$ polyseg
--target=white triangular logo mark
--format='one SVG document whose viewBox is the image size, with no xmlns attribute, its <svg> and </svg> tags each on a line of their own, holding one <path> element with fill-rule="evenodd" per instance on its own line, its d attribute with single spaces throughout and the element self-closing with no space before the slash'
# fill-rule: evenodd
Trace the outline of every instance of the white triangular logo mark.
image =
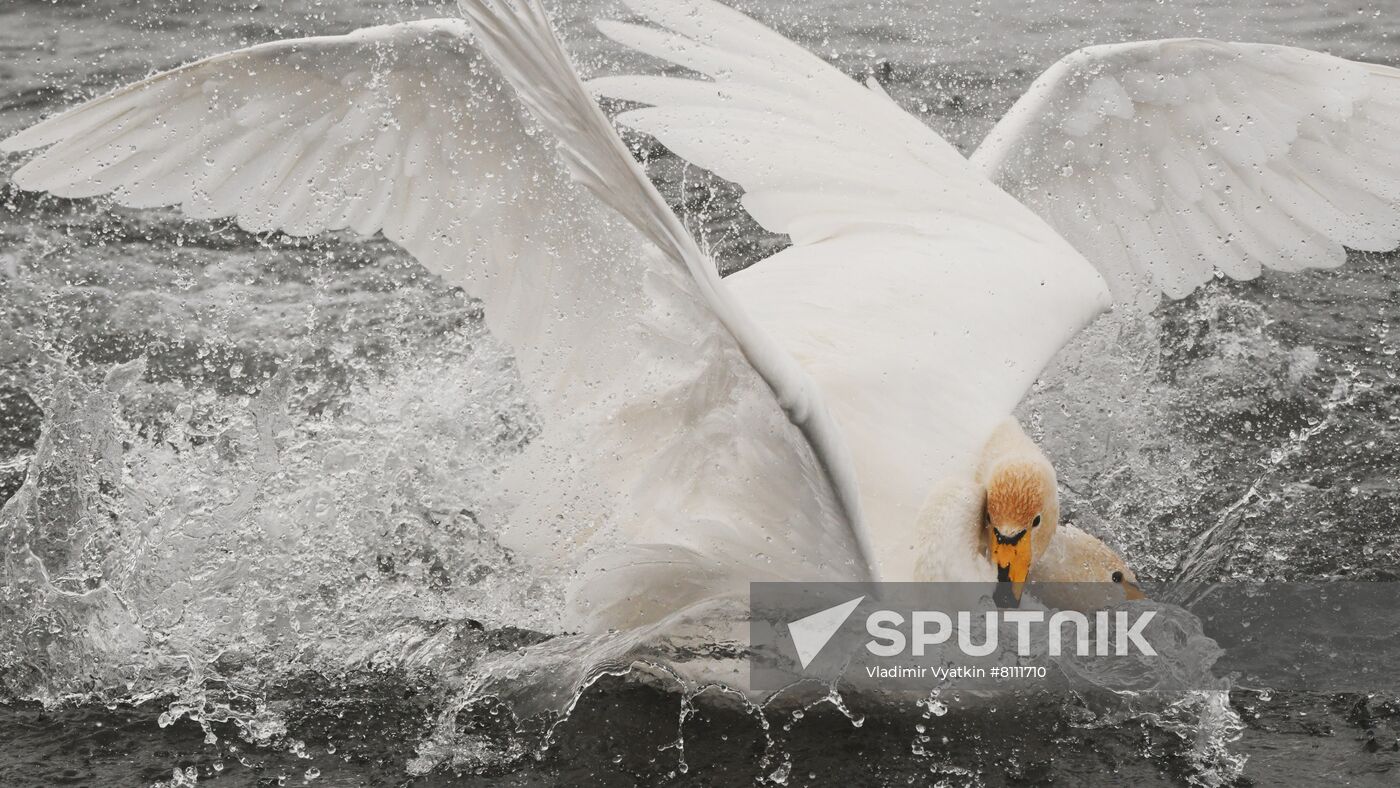
<svg viewBox="0 0 1400 788">
<path fill-rule="evenodd" d="M 846 621 L 852 613 L 865 597 L 861 596 L 845 603 L 820 611 L 788 624 L 788 629 L 796 650 L 801 665 L 804 671 Z"/>
</svg>

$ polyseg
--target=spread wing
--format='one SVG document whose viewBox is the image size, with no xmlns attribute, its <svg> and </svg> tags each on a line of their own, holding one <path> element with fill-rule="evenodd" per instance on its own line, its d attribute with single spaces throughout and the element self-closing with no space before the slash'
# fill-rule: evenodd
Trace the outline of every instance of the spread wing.
<svg viewBox="0 0 1400 788">
<path fill-rule="evenodd" d="M 14 175 L 19 186 L 76 198 L 107 193 L 129 206 L 177 205 L 196 218 L 233 217 L 244 229 L 304 235 L 339 229 L 386 236 L 433 271 L 483 300 L 491 329 L 513 346 L 545 427 L 505 482 L 519 502 L 504 541 L 530 558 L 542 581 L 575 582 L 589 556 L 605 556 L 609 573 L 583 583 L 579 604 L 599 628 L 647 622 L 710 594 L 743 589 L 752 579 L 870 579 L 854 503 L 843 496 L 840 447 L 812 387 L 794 363 L 745 319 L 698 251 L 588 97 L 536 2 L 465 2 L 498 69 L 481 54 L 463 20 L 435 20 L 365 29 L 348 35 L 276 42 L 214 57 L 152 77 L 58 115 L 4 142 L 7 151 L 46 148 Z M 541 134 L 523 111 L 503 72 L 550 133 Z"/>
<path fill-rule="evenodd" d="M 647 105 L 618 115 L 617 122 L 654 136 L 677 154 L 744 187 L 743 205 L 765 228 L 792 236 L 793 247 L 724 280 L 744 306 L 817 380 L 851 447 L 862 501 L 886 576 L 909 578 L 915 557 L 913 526 L 918 509 L 939 479 L 970 471 L 973 458 L 996 424 L 1007 416 L 1060 346 L 1107 305 L 1107 292 L 1093 268 L 1048 225 L 977 171 L 956 150 L 883 94 L 854 82 L 825 62 L 745 15 L 710 0 L 626 0 L 629 7 L 656 26 L 606 22 L 599 29 L 622 44 L 695 72 L 695 77 L 617 76 L 591 81 L 594 92 Z"/>
<path fill-rule="evenodd" d="M 1400 244 L 1400 71 L 1288 47 L 1183 39 L 1088 47 L 1061 60 L 1040 77 L 997 125 L 971 158 L 976 166 L 1043 216 L 1095 264 L 1111 285 L 1117 300 L 1151 307 L 1161 296 L 1181 298 L 1218 273 L 1238 279 L 1256 278 L 1264 267 L 1285 270 L 1336 267 L 1345 261 L 1344 247 L 1369 251 L 1390 250 Z"/>
</svg>

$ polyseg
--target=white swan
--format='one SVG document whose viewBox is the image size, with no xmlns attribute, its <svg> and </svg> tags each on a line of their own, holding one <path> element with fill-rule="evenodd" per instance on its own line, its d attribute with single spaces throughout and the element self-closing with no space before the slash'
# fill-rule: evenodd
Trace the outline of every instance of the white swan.
<svg viewBox="0 0 1400 788">
<path fill-rule="evenodd" d="M 748 17 L 708 0 L 627 0 L 653 27 L 605 22 L 609 37 L 697 73 L 698 78 L 612 77 L 592 82 L 593 91 L 649 105 L 619 117 L 694 162 L 744 186 L 744 206 L 768 229 L 792 236 L 793 246 L 724 281 L 653 188 L 575 73 L 536 0 L 461 0 L 468 23 L 439 19 L 255 46 L 168 71 L 58 115 L 5 141 L 6 151 L 48 148 L 14 174 L 18 186 L 74 198 L 108 193 L 129 206 L 177 205 L 195 218 L 233 217 L 244 229 L 305 235 L 338 229 L 385 234 L 433 271 L 484 300 L 491 329 L 513 345 L 546 427 L 508 478 L 519 499 L 506 541 L 571 585 L 586 629 L 639 625 L 758 580 L 982 577 L 994 572 L 987 549 L 1021 580 L 1028 569 L 1051 579 L 1094 579 L 1122 563 L 1092 536 L 1066 528 L 1005 546 L 979 524 L 985 510 L 1008 541 L 1040 516 L 1053 525 L 1054 476 L 1013 422 L 992 438 L 1043 367 L 1066 341 L 1115 301 L 1138 307 L 1186 294 L 1213 276 L 1340 265 L 1348 247 L 1387 250 L 1400 243 L 1400 72 L 1296 49 L 1195 40 L 1145 42 L 1083 49 L 1049 69 L 968 160 L 874 86 L 865 87 Z M 1034 507 L 985 505 L 999 457 L 1032 461 L 1041 499 Z"/>
</svg>

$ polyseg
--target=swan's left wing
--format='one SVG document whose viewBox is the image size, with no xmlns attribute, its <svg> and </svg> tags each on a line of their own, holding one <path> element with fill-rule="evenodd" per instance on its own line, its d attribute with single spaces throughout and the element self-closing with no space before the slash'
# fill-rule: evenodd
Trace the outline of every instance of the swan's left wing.
<svg viewBox="0 0 1400 788">
<path fill-rule="evenodd" d="M 503 539 L 544 589 L 577 580 L 591 557 L 605 557 L 609 570 L 577 597 L 596 628 L 619 627 L 655 620 L 710 595 L 746 591 L 749 580 L 870 580 L 871 570 L 838 440 L 813 386 L 785 353 L 751 325 L 589 97 L 536 0 L 469 0 L 462 5 L 476 27 L 477 39 L 463 20 L 429 20 L 364 29 L 345 35 L 271 42 L 207 58 L 145 79 L 57 115 L 0 143 L 0 150 L 44 149 L 14 175 L 19 186 L 75 198 L 110 193 L 117 202 L 137 207 L 176 205 L 197 218 L 230 217 L 245 229 L 307 235 L 341 229 L 384 234 L 426 267 L 484 301 L 487 324 L 511 349 L 543 429 L 504 474 L 510 507 Z M 513 92 L 533 110 L 545 131 L 527 117 Z M 565 164 L 594 196 L 569 180 Z M 590 625 L 572 616 L 564 626 Z"/>
<path fill-rule="evenodd" d="M 621 75 L 592 81 L 595 92 L 648 105 L 619 115 L 617 122 L 654 136 L 677 154 L 744 187 L 743 205 L 765 228 L 790 235 L 794 246 L 726 280 L 736 297 L 817 381 L 852 450 L 861 498 L 886 577 L 909 578 L 914 566 L 914 523 L 919 507 L 940 478 L 971 471 L 972 458 L 995 426 L 1009 414 L 1060 346 L 1107 305 L 1107 292 L 1094 269 L 1047 224 L 975 170 L 953 147 L 878 91 L 867 88 L 751 18 L 710 0 L 627 0 L 629 6 L 659 27 L 607 22 L 599 27 L 616 41 L 698 73 L 699 79 Z"/>
<path fill-rule="evenodd" d="M 1368 251 L 1391 250 L 1400 240 L 1400 71 L 1289 47 L 1179 38 L 1091 47 L 1066 57 L 1047 70 L 994 128 L 971 159 L 985 173 L 1040 213 L 1097 266 L 1120 301 L 1150 308 L 1163 295 L 1180 299 L 1217 274 L 1251 280 L 1265 268 L 1288 270 L 1337 267 L 1345 261 L 1344 247 Z"/>
</svg>

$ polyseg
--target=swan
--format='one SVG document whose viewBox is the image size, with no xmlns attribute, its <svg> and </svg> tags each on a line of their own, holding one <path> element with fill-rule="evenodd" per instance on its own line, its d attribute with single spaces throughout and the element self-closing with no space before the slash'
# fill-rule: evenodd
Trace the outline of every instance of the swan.
<svg viewBox="0 0 1400 788">
<path fill-rule="evenodd" d="M 383 234 L 441 277 L 483 301 L 488 327 L 511 347 L 544 429 L 501 480 L 515 504 L 501 540 L 569 593 L 569 628 L 591 632 L 644 626 L 762 580 L 1048 579 L 1114 581 L 1130 595 L 1136 581 L 1119 556 L 1092 535 L 1060 523 L 1053 466 L 1010 415 L 1055 352 L 1109 308 L 1141 309 L 1188 294 L 1211 278 L 1340 266 L 1350 249 L 1388 250 L 1400 245 L 1400 71 L 1288 47 L 1186 39 L 1094 46 L 1066 56 L 1041 76 L 967 158 L 873 84 L 861 84 L 749 17 L 711 0 L 625 0 L 638 20 L 598 25 L 615 42 L 688 71 L 690 76 L 620 75 L 582 81 L 537 0 L 460 0 L 463 19 L 425 20 L 252 46 L 166 71 L 58 114 L 3 141 L 4 151 L 39 151 L 12 176 L 19 188 L 75 198 L 107 194 L 126 207 L 176 206 L 195 219 L 231 218 L 250 232 Z M 629 103 L 616 121 L 744 188 L 743 205 L 766 229 L 790 236 L 791 246 L 725 279 L 660 196 L 595 100 L 604 96 Z"/>
<path fill-rule="evenodd" d="M 918 581 L 997 581 L 998 603 L 1006 607 L 1017 605 L 1033 568 L 1035 580 L 1041 583 L 1113 583 L 1120 587 L 1124 599 L 1144 599 L 1137 577 L 1117 552 L 1092 535 L 1059 521 L 1058 487 L 1053 464 L 1013 418 L 1008 418 L 995 428 L 980 452 L 972 475 L 952 475 L 939 481 L 921 507 L 915 526 L 918 553 L 912 579 Z M 1056 590 L 1046 587 L 1041 596 Z"/>
</svg>

